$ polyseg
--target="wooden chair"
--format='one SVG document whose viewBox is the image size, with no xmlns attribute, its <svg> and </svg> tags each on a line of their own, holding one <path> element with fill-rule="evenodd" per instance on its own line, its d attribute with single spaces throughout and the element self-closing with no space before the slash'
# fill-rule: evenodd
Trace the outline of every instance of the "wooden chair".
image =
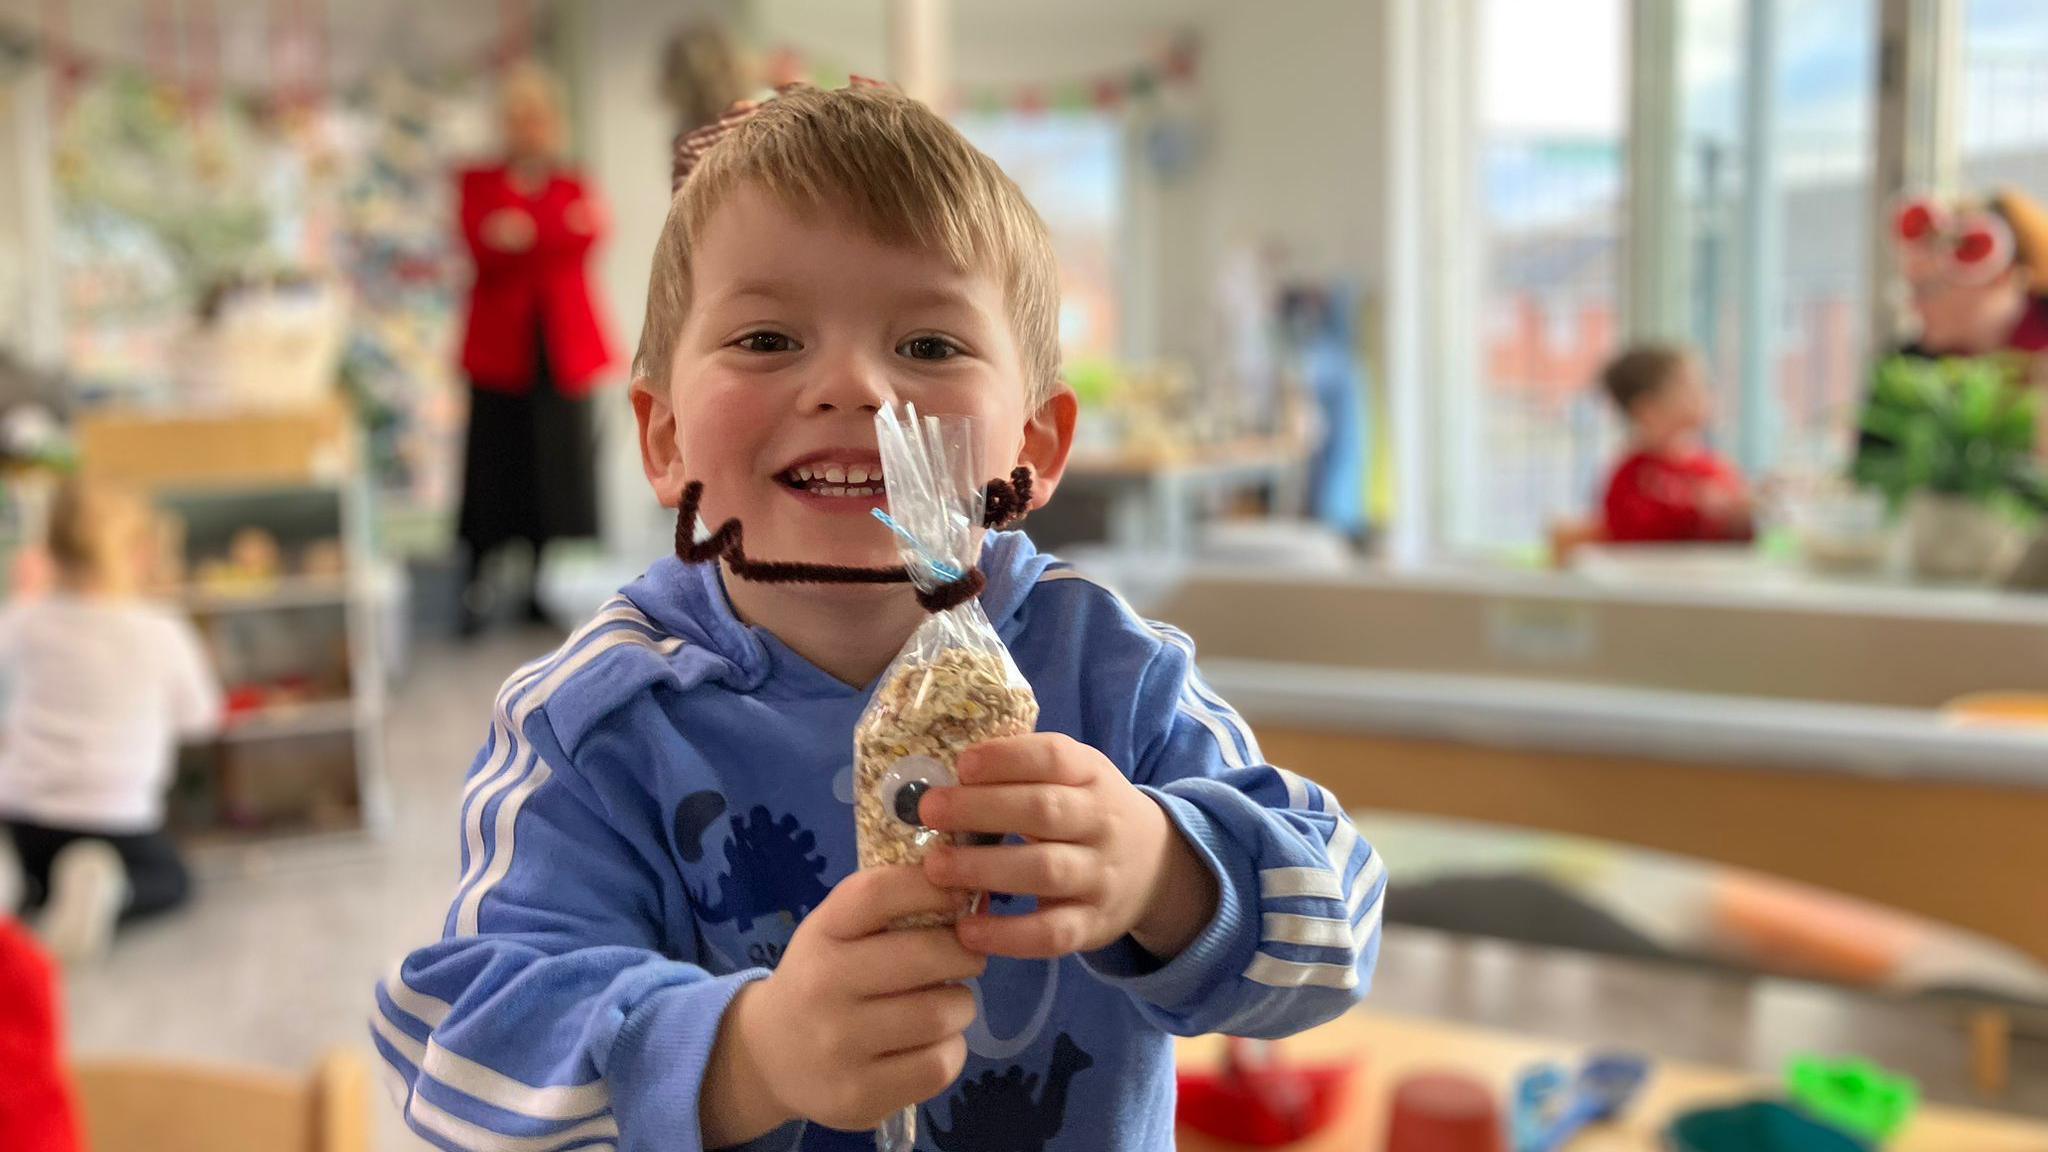
<svg viewBox="0 0 2048 1152">
<path fill-rule="evenodd" d="M 87 1146 L 95 1152 L 371 1152 L 370 1075 L 364 1060 L 351 1051 L 330 1052 L 310 1075 L 294 1076 L 267 1070 L 211 1066 L 149 1058 L 92 1059 L 77 1062 L 72 1069 Z"/>
</svg>

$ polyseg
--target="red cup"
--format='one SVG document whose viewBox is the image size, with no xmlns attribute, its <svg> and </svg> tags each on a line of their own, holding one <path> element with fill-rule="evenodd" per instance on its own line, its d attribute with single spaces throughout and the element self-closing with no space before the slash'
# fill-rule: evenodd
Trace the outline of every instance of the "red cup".
<svg viewBox="0 0 2048 1152">
<path fill-rule="evenodd" d="M 1440 1072 L 1418 1074 L 1403 1079 L 1394 1090 L 1386 1152 L 1504 1152 L 1503 1125 L 1493 1093 L 1481 1082 L 1456 1073 Z"/>
</svg>

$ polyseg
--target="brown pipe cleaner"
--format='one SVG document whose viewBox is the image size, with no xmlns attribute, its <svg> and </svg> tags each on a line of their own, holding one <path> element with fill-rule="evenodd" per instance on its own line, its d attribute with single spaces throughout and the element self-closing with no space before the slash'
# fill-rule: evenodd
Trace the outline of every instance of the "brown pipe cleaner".
<svg viewBox="0 0 2048 1152">
<path fill-rule="evenodd" d="M 736 576 L 759 583 L 886 584 L 911 582 L 904 566 L 877 568 L 756 560 L 745 556 L 742 523 L 730 518 L 707 538 L 697 541 L 695 531 L 703 490 L 702 481 L 688 483 L 678 507 L 675 546 L 677 557 L 687 563 L 709 563 L 723 559 Z M 1022 518 L 1031 508 L 1033 478 L 1030 468 L 1017 467 L 1008 481 L 992 480 L 985 489 L 984 528 L 999 529 Z M 916 596 L 921 606 L 935 615 L 975 599 L 986 586 L 986 578 L 977 566 L 958 580 L 928 591 L 919 588 Z"/>
</svg>

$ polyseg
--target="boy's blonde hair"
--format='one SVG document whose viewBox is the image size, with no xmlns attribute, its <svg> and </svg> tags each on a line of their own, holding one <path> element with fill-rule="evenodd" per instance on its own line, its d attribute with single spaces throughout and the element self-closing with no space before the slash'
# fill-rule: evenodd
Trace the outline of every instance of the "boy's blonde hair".
<svg viewBox="0 0 2048 1152">
<path fill-rule="evenodd" d="M 636 379 L 665 387 L 692 292 L 691 253 L 706 222 L 724 199 L 743 185 L 763 188 L 797 211 L 838 210 L 885 243 L 935 247 L 957 267 L 992 273 L 1003 285 L 1012 328 L 1023 364 L 1027 405 L 1033 410 L 1053 393 L 1059 371 L 1057 266 L 1046 227 L 1012 179 L 927 106 L 885 86 L 828 91 L 801 87 L 761 106 L 708 150 L 674 196 L 653 257 L 644 326 L 633 366 Z"/>
</svg>

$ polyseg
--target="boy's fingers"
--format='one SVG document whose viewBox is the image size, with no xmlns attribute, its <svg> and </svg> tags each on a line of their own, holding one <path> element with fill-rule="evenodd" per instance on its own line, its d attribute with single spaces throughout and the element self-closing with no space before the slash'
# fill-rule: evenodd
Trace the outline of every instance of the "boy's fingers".
<svg viewBox="0 0 2048 1152">
<path fill-rule="evenodd" d="M 989 955 L 1023 959 L 1056 959 L 1082 950 L 1088 944 L 1089 912 L 1085 906 L 1074 904 L 1045 907 L 1024 916 L 978 915 L 961 920 L 956 928 L 962 943 L 971 950 Z"/>
<path fill-rule="evenodd" d="M 980 977 L 986 967 L 986 958 L 963 947 L 950 926 L 909 929 L 881 933 L 847 944 L 840 962 L 849 991 L 862 997 L 890 997 L 916 990 Z"/>
<path fill-rule="evenodd" d="M 863 1078 L 879 1098 L 889 1102 L 887 1110 L 875 1116 L 871 1122 L 877 1122 L 898 1108 L 926 1102 L 943 1093 L 959 1076 L 968 1055 L 964 1038 L 956 1034 L 926 1047 L 884 1056 L 869 1068 Z"/>
<path fill-rule="evenodd" d="M 976 1017 L 974 994 L 963 986 L 951 985 L 866 1002 L 857 1009 L 854 1020 L 870 1052 L 889 1054 L 920 1049 L 962 1034 Z"/>
<path fill-rule="evenodd" d="M 986 784 L 933 788 L 920 799 L 919 818 L 929 827 L 945 831 L 1027 836 L 1037 840 L 1082 842 L 1099 830 L 1103 816 L 1093 794 L 1081 787 L 1035 784 Z"/>
<path fill-rule="evenodd" d="M 947 847 L 934 850 L 925 863 L 926 874 L 936 885 L 957 890 L 994 892 L 1054 899 L 1087 898 L 1095 893 L 1100 871 L 1094 851 L 1068 844 L 1045 843 L 978 847 Z"/>
<path fill-rule="evenodd" d="M 948 892 L 930 883 L 919 866 L 906 864 L 860 869 L 839 883 L 806 922 L 815 921 L 821 931 L 841 941 L 857 940 L 885 930 L 893 923 L 913 916 L 957 911 L 962 896 L 957 892 Z"/>
<path fill-rule="evenodd" d="M 1069 737 L 1054 733 L 1035 733 L 1027 735 L 983 742 L 964 750 L 955 762 L 955 774 L 962 784 L 1024 784 L 1033 783 L 1079 785 L 1091 782 L 1088 757 L 1075 754 L 1081 747 Z"/>
</svg>

